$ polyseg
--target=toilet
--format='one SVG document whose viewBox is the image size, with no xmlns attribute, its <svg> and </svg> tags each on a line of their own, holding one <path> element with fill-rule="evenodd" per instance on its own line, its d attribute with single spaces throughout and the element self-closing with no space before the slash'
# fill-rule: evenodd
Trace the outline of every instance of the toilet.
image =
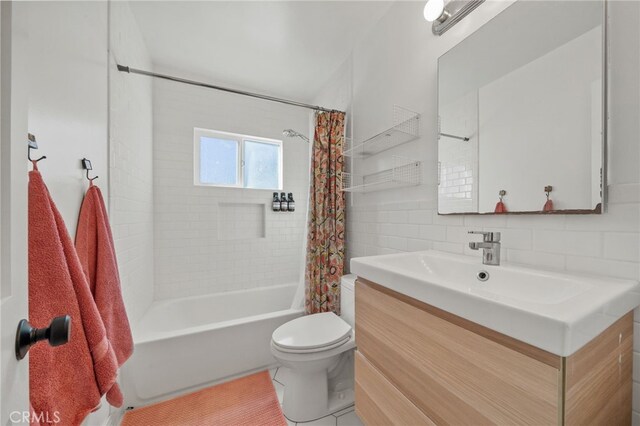
<svg viewBox="0 0 640 426">
<path fill-rule="evenodd" d="M 346 275 L 341 278 L 341 317 L 329 312 L 303 316 L 290 321 L 277 328 L 272 335 L 271 348 L 272 354 L 283 367 L 287 368 L 282 408 L 286 417 L 293 422 L 312 421 L 352 405 L 354 401 L 354 378 L 353 353 L 355 348 L 354 313 L 355 302 L 354 293 L 355 275 Z"/>
</svg>

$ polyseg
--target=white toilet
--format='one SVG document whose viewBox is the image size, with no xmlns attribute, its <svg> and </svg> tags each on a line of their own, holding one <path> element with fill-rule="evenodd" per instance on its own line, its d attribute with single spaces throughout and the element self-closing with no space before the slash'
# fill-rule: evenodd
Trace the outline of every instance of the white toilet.
<svg viewBox="0 0 640 426">
<path fill-rule="evenodd" d="M 280 364 L 288 369 L 286 378 L 283 401 L 283 412 L 288 419 L 295 422 L 312 421 L 354 404 L 354 381 L 353 350 L 355 349 L 354 314 L 355 301 L 354 296 L 355 275 L 344 275 L 341 280 L 341 317 L 331 313 L 322 313 L 300 317 L 286 323 L 275 330 L 272 336 L 271 347 L 272 354 Z"/>
</svg>

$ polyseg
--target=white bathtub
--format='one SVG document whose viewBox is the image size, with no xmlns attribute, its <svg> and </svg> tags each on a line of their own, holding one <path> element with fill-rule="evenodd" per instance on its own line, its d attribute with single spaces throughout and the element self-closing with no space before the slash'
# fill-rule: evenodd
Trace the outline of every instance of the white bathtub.
<svg viewBox="0 0 640 426">
<path fill-rule="evenodd" d="M 126 407 L 143 405 L 203 387 L 235 376 L 269 367 L 276 363 L 270 352 L 270 343 L 272 332 L 283 323 L 302 315 L 303 309 L 289 309 L 298 284 L 291 284 L 258 289 L 159 301 L 154 303 L 139 322 L 133 326 L 135 349 L 132 358 L 122 367 L 121 382 Z"/>
</svg>

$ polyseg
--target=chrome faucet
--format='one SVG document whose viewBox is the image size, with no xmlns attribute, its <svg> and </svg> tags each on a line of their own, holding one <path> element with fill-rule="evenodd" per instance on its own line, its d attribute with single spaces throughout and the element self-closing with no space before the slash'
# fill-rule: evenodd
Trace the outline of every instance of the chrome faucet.
<svg viewBox="0 0 640 426">
<path fill-rule="evenodd" d="M 483 236 L 483 242 L 470 242 L 469 247 L 473 250 L 483 249 L 483 264 L 488 265 L 500 265 L 500 246 L 501 248 L 500 239 L 501 235 L 500 232 L 491 232 L 469 231 L 468 234 L 479 234 Z"/>
</svg>

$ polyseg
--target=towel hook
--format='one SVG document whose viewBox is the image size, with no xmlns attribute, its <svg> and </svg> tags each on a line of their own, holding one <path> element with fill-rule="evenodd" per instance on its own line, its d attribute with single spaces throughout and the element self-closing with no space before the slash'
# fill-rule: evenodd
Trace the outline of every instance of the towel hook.
<svg viewBox="0 0 640 426">
<path fill-rule="evenodd" d="M 86 176 L 87 180 L 91 182 L 96 179 L 99 177 L 97 176 L 96 176 L 92 178 L 89 177 L 89 171 L 92 170 L 92 166 L 91 161 L 86 158 L 84 158 L 80 161 L 82 161 L 82 166 L 86 171 Z"/>
<path fill-rule="evenodd" d="M 45 156 L 41 156 L 40 158 L 36 159 L 32 159 L 30 154 L 32 149 L 38 149 L 38 145 L 36 141 L 35 135 L 28 133 L 28 160 L 33 163 L 36 163 L 42 160 L 48 158 Z"/>
</svg>

